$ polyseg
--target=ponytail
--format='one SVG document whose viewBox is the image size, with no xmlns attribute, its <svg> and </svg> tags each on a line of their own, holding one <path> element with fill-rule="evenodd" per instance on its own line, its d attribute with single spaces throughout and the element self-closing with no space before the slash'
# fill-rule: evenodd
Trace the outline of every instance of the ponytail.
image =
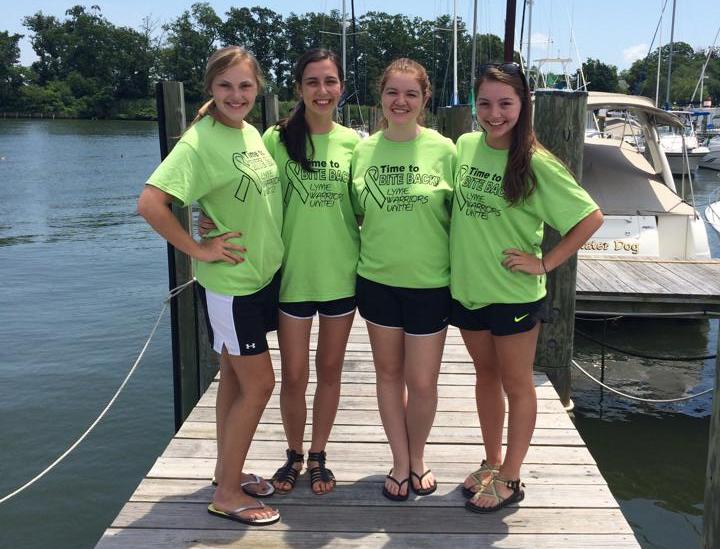
<svg viewBox="0 0 720 549">
<path fill-rule="evenodd" d="M 301 99 L 295 106 L 288 117 L 280 121 L 277 125 L 281 141 L 286 148 L 289 158 L 301 165 L 302 169 L 309 172 L 316 171 L 312 166 L 310 160 L 314 157 L 315 151 L 315 147 L 312 138 L 305 116 L 305 104 Z M 311 149 L 310 159 L 308 158 L 307 149 L 307 142 L 309 141 Z"/>
<path fill-rule="evenodd" d="M 207 101 L 199 108 L 195 117 L 192 121 L 190 125 L 191 126 L 198 122 L 203 118 L 209 114 L 213 114 L 216 110 L 215 99 L 211 99 Z"/>
</svg>

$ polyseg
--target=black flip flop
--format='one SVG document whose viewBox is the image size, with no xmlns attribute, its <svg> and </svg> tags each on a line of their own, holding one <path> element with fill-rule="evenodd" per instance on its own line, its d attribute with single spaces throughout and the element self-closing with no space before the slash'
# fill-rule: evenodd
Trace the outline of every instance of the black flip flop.
<svg viewBox="0 0 720 549">
<path fill-rule="evenodd" d="M 392 494 L 387 488 L 384 484 L 383 487 L 382 494 L 388 499 L 394 501 L 406 501 L 409 497 L 409 487 L 404 495 L 400 493 L 403 485 L 407 483 L 410 484 L 410 477 L 407 478 L 401 481 L 399 481 L 392 476 L 392 469 L 389 474 L 385 478 L 393 481 L 398 487 L 398 494 Z"/>
<path fill-rule="evenodd" d="M 410 482 L 410 485 L 415 494 L 419 496 L 426 496 L 431 494 L 436 491 L 437 487 L 437 481 L 435 480 L 432 486 L 426 488 L 422 488 L 422 479 L 430 473 L 431 473 L 431 469 L 429 469 L 419 476 L 416 472 L 411 471 L 411 478 L 417 479 L 418 484 L 421 488 L 415 488 L 414 482 Z"/>
</svg>

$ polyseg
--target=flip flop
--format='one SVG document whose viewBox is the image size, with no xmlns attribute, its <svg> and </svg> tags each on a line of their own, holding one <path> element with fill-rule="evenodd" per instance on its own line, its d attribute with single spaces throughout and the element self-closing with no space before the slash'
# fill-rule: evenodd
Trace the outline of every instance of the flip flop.
<svg viewBox="0 0 720 549">
<path fill-rule="evenodd" d="M 394 501 L 406 501 L 409 497 L 409 487 L 405 494 L 400 494 L 402 487 L 405 483 L 409 483 L 410 477 L 407 478 L 401 481 L 399 481 L 392 476 L 392 471 L 391 469 L 390 474 L 386 475 L 386 478 L 394 482 L 398 487 L 398 494 L 393 494 L 388 491 L 387 487 L 383 485 L 382 494 L 388 499 Z"/>
<path fill-rule="evenodd" d="M 437 481 L 435 480 L 432 486 L 426 488 L 422 488 L 422 479 L 426 476 L 431 473 L 431 469 L 427 469 L 421 476 L 411 470 L 411 478 L 417 479 L 418 484 L 421 488 L 415 488 L 414 482 L 409 482 L 412 489 L 416 495 L 423 496 L 429 495 L 436 491 L 437 487 Z"/>
<path fill-rule="evenodd" d="M 264 498 L 272 496 L 274 494 L 275 490 L 274 486 L 271 483 L 255 474 L 249 474 L 248 476 L 254 480 L 249 480 L 241 483 L 240 485 L 244 492 L 248 495 L 258 498 Z M 246 486 L 254 484 L 261 486 L 263 482 L 269 486 L 265 491 L 259 492 L 253 492 L 247 489 Z"/>
<path fill-rule="evenodd" d="M 280 517 L 279 511 L 277 511 L 271 517 L 259 519 L 249 519 L 239 516 L 242 512 L 253 509 L 263 509 L 267 507 L 263 502 L 258 502 L 254 505 L 244 506 L 229 512 L 222 511 L 216 508 L 212 503 L 208 505 L 207 509 L 209 513 L 218 517 L 235 521 L 251 526 L 265 526 L 273 524 L 279 521 Z"/>
</svg>

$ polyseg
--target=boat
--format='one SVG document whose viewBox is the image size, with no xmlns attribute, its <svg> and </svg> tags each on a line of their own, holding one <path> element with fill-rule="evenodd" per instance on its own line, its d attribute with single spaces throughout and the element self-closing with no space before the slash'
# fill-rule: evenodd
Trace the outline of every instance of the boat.
<svg viewBox="0 0 720 549">
<path fill-rule="evenodd" d="M 699 168 L 711 169 L 720 171 L 720 136 L 717 136 L 710 139 L 707 144 L 708 153 L 701 158 L 699 162 Z"/>
<path fill-rule="evenodd" d="M 581 255 L 643 256 L 664 259 L 710 259 L 710 250 L 705 226 L 696 209 L 681 197 L 676 188 L 670 166 L 656 129 L 659 124 L 682 130 L 685 123 L 675 114 L 655 107 L 653 101 L 644 97 L 602 92 L 589 92 L 587 101 L 588 119 L 595 120 L 590 114 L 602 109 L 615 114 L 624 113 L 628 120 L 626 127 L 632 129 L 632 134 L 642 130 L 643 149 L 627 141 L 625 131 L 597 135 L 587 132 L 584 141 L 582 185 L 599 205 L 605 216 L 602 226 L 580 251 Z"/>
<path fill-rule="evenodd" d="M 678 117 L 683 122 L 681 127 L 666 124 L 662 124 L 657 127 L 661 145 L 667 157 L 673 174 L 683 175 L 693 171 L 699 166 L 700 161 L 709 151 L 707 147 L 700 145 L 692 121 L 692 113 L 688 111 L 668 111 Z"/>
</svg>

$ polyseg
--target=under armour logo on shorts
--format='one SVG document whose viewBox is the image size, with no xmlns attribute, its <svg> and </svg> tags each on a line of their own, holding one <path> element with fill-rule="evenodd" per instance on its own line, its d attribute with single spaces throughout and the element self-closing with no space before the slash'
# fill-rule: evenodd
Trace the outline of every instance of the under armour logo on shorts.
<svg viewBox="0 0 720 549">
<path fill-rule="evenodd" d="M 248 349 L 254 349 L 256 348 L 256 344 L 254 343 L 248 343 L 250 344 L 245 344 L 245 348 Z"/>
</svg>

